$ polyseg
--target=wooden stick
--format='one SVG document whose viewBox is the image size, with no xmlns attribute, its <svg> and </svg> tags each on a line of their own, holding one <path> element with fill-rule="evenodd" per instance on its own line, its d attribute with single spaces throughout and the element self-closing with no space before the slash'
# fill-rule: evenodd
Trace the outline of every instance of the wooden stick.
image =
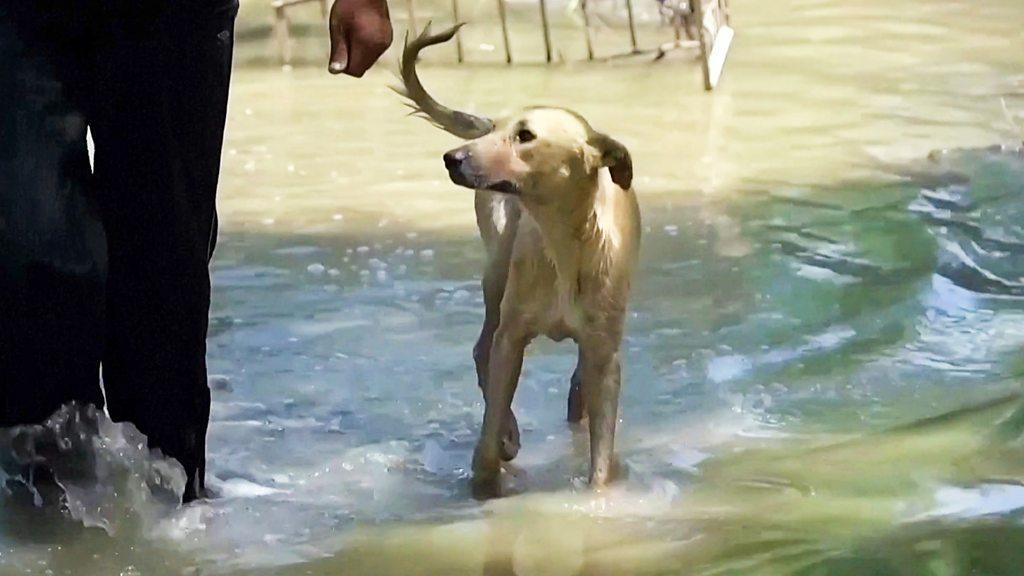
<svg viewBox="0 0 1024 576">
<path fill-rule="evenodd" d="M 637 32 L 632 0 L 626 0 L 627 11 L 630 33 L 631 38 L 632 52 L 635 53 L 639 52 Z"/>
<path fill-rule="evenodd" d="M 708 62 L 711 47 L 709 45 L 713 38 L 709 38 L 707 31 L 704 25 L 705 12 L 704 7 L 704 0 L 696 0 L 696 20 L 698 28 L 698 36 L 700 44 L 700 53 L 705 90 L 709 91 L 713 89 L 710 79 L 710 72 Z"/>
<path fill-rule="evenodd" d="M 506 8 L 506 0 L 498 0 L 498 10 L 502 28 L 504 45 L 507 64 L 512 64 L 512 56 L 509 37 Z"/>
<path fill-rule="evenodd" d="M 546 0 L 540 0 L 539 3 L 545 47 L 546 59 L 547 64 L 552 62 L 552 50 L 551 35 L 546 6 Z"/>
<path fill-rule="evenodd" d="M 591 31 L 588 9 L 588 0 L 581 0 L 580 6 L 584 23 L 584 30 L 586 46 L 587 50 L 588 60 L 593 61 L 595 56 L 593 46 L 592 29 Z"/>
<path fill-rule="evenodd" d="M 683 23 L 681 15 L 674 13 L 671 15 L 672 21 L 671 23 L 673 27 L 674 33 L 674 38 L 677 44 L 682 40 L 682 31 L 681 29 L 684 24 Z"/>
<path fill-rule="evenodd" d="M 275 16 L 273 28 L 273 32 L 278 46 L 280 64 L 285 65 L 290 64 L 291 60 L 291 52 L 289 28 L 289 21 L 283 5 L 277 5 L 275 8 Z"/>
<path fill-rule="evenodd" d="M 461 30 L 456 33 L 455 39 L 457 54 L 457 59 L 458 63 L 464 63 L 464 52 L 461 37 Z M 459 5 L 458 0 L 452 0 L 452 5 L 453 21 L 456 25 L 460 22 L 459 9 Z"/>
</svg>

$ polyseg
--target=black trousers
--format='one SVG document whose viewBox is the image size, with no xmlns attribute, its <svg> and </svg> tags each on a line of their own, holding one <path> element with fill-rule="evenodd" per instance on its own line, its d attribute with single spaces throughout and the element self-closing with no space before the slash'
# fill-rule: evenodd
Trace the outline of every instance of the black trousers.
<svg viewBox="0 0 1024 576">
<path fill-rule="evenodd" d="M 115 421 L 130 421 L 149 437 L 150 445 L 179 460 L 188 474 L 187 500 L 202 493 L 210 400 L 205 359 L 210 293 L 209 264 L 216 238 L 215 200 L 226 111 L 237 0 L 0 0 L 0 426 L 40 422 L 67 401 L 104 404 Z M 95 146 L 94 166 L 90 167 L 85 130 L 90 130 Z"/>
</svg>

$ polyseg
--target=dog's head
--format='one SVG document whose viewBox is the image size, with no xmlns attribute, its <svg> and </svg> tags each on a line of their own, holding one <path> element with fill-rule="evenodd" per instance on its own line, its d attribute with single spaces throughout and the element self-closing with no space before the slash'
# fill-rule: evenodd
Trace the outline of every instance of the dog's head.
<svg viewBox="0 0 1024 576">
<path fill-rule="evenodd" d="M 556 199 L 551 196 L 593 181 L 601 168 L 608 168 L 615 183 L 626 190 L 631 186 L 632 170 L 630 155 L 623 145 L 609 137 L 594 131 L 584 119 L 571 111 L 555 108 L 531 108 L 497 123 L 491 131 L 445 154 L 444 161 L 453 183 L 475 189 L 485 189 L 522 196 L 524 200 L 547 203 Z"/>
<path fill-rule="evenodd" d="M 424 115 L 437 126 L 470 142 L 445 154 L 444 161 L 453 182 L 462 186 L 518 195 L 528 202 L 549 203 L 568 191 L 593 187 L 584 185 L 594 182 L 601 168 L 608 169 L 615 184 L 624 189 L 631 188 L 632 164 L 628 150 L 615 140 L 594 130 L 584 118 L 568 110 L 556 108 L 530 108 L 495 123 L 489 119 L 450 109 L 438 103 L 425 91 L 416 73 L 415 66 L 420 49 L 452 39 L 459 26 L 431 36 L 428 26 L 418 38 L 405 44 L 400 71 L 405 88 L 399 92 L 413 101 L 414 112 Z"/>
</svg>

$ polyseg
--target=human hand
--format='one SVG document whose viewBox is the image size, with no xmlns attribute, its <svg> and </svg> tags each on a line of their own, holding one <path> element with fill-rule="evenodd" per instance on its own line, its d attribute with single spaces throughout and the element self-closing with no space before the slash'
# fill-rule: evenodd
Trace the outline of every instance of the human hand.
<svg viewBox="0 0 1024 576">
<path fill-rule="evenodd" d="M 393 39 L 393 32 L 386 0 L 335 0 L 330 11 L 329 26 L 331 48 L 329 64 L 329 71 L 333 74 L 343 73 L 355 77 L 361 77 L 375 63 L 391 44 Z"/>
</svg>

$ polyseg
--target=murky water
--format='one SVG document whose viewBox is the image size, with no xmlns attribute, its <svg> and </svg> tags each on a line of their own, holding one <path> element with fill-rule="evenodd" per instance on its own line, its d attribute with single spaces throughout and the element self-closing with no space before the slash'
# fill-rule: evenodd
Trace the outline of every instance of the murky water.
<svg viewBox="0 0 1024 576">
<path fill-rule="evenodd" d="M 584 488 L 586 440 L 563 422 L 572 347 L 538 342 L 528 357 L 515 405 L 524 436 L 515 477 L 522 495 L 482 505 L 469 498 L 466 473 L 482 410 L 470 354 L 482 317 L 481 247 L 473 229 L 472 194 L 448 183 L 439 158 L 454 140 L 405 114 L 384 69 L 360 81 L 329 77 L 318 68 L 246 66 L 266 55 L 267 44 L 257 39 L 240 45 L 225 153 L 210 355 L 214 399 L 208 479 L 220 498 L 175 510 L 165 496 L 180 480 L 164 462 L 137 451 L 134 432 L 71 413 L 51 426 L 80 441 L 67 448 L 91 466 L 57 473 L 72 494 L 71 520 L 23 488 L 4 500 L 0 533 L 0 572 L 78 574 L 829 574 L 1018 574 L 1024 548 L 1024 451 L 1011 418 L 1024 343 L 1024 167 L 1019 134 L 1001 108 L 1024 111 L 1024 5 L 1018 1 L 732 1 L 738 37 L 719 92 L 703 94 L 697 64 L 681 53 L 654 65 L 645 58 L 509 68 L 486 63 L 500 58 L 494 24 L 479 24 L 466 33 L 471 65 L 451 66 L 442 47 L 424 64 L 424 81 L 445 101 L 492 114 L 534 102 L 571 106 L 631 147 L 646 226 L 642 261 L 625 346 L 625 380 L 618 448 L 630 476 L 604 495 Z M 539 56 L 537 32 L 518 24 L 514 37 L 524 60 Z M 555 37 L 568 59 L 582 53 L 582 36 L 561 23 Z M 624 31 L 601 31 L 603 53 L 626 48 Z M 258 24 L 261 7 L 247 4 L 243 24 Z M 488 23 L 489 5 L 463 8 Z M 322 37 L 303 38 L 310 59 Z"/>
</svg>

